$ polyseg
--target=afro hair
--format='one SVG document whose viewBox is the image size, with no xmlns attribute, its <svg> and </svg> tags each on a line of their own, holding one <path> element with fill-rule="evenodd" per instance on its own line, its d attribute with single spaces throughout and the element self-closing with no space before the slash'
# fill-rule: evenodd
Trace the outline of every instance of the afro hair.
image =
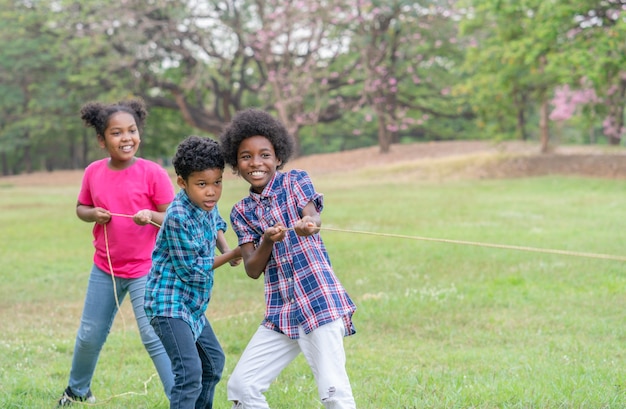
<svg viewBox="0 0 626 409">
<path fill-rule="evenodd" d="M 250 108 L 237 113 L 221 134 L 219 139 L 221 144 L 225 162 L 234 169 L 237 167 L 238 150 L 241 143 L 244 139 L 255 136 L 262 136 L 268 139 L 273 146 L 276 156 L 281 162 L 277 169 L 281 169 L 292 155 L 294 151 L 294 140 L 282 123 L 268 113 L 260 109 L 254 108 Z"/>
</svg>

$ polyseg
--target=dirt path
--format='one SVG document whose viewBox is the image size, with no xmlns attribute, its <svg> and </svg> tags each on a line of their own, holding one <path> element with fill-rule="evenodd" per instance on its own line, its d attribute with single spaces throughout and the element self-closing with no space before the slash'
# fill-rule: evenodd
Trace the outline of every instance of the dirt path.
<svg viewBox="0 0 626 409">
<path fill-rule="evenodd" d="M 453 177 L 478 178 L 498 178 L 536 176 L 549 174 L 580 175 L 607 178 L 626 178 L 626 149 L 622 147 L 590 146 L 559 146 L 550 153 L 541 155 L 538 143 L 527 143 L 515 141 L 496 143 L 488 141 L 445 141 L 402 145 L 394 145 L 388 154 L 380 154 L 378 147 L 364 148 L 350 151 L 303 157 L 288 163 L 288 167 L 297 167 L 308 170 L 312 173 L 329 173 L 373 167 L 406 164 L 414 164 L 428 161 L 448 159 L 467 162 L 462 166 L 458 167 Z"/>
</svg>

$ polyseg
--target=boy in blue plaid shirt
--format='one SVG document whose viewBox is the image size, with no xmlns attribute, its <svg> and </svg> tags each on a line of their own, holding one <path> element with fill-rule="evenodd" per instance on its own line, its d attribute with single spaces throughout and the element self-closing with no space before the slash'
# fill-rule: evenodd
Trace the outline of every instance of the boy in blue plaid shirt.
<svg viewBox="0 0 626 409">
<path fill-rule="evenodd" d="M 173 159 L 173 164 L 181 190 L 167 209 L 152 255 L 152 267 L 147 278 L 144 308 L 171 361 L 175 378 L 170 400 L 170 408 L 212 408 L 215 388 L 221 377 L 225 361 L 224 353 L 205 315 L 213 285 L 214 269 L 228 262 L 235 266 L 241 258 L 240 248 L 229 249 L 224 236 L 226 224 L 219 213 L 217 203 L 221 196 L 224 161 L 219 145 L 211 139 L 192 136 L 181 142 Z M 216 246 L 221 251 L 222 255 L 215 255 Z"/>
<path fill-rule="evenodd" d="M 228 399 L 234 402 L 233 408 L 270 408 L 263 394 L 282 370 L 302 352 L 313 372 L 321 401 L 326 408 L 355 409 L 355 403 L 345 366 L 346 360 L 342 337 L 355 333 L 351 318 L 356 308 L 334 273 L 320 233 L 323 196 L 316 191 L 307 173 L 301 170 L 281 171 L 293 151 L 293 140 L 281 123 L 266 112 L 256 109 L 248 109 L 237 114 L 220 137 L 225 160 L 250 186 L 250 195 L 233 206 L 230 218 L 240 246 L 246 272 L 254 280 L 264 274 L 266 310 L 264 319 L 245 349 L 228 382 Z"/>
</svg>

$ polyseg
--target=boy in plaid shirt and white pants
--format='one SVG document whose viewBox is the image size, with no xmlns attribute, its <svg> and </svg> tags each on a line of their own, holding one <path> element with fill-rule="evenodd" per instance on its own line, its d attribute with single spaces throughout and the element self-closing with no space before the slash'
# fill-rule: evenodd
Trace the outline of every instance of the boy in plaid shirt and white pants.
<svg viewBox="0 0 626 409">
<path fill-rule="evenodd" d="M 265 317 L 243 353 L 228 382 L 228 398 L 234 402 L 234 408 L 269 408 L 263 394 L 283 369 L 302 352 L 314 374 L 320 399 L 326 408 L 356 408 L 345 366 L 346 361 L 342 338 L 355 333 L 351 318 L 356 307 L 335 275 L 323 242 L 319 234 L 324 197 L 316 192 L 307 173 L 301 170 L 280 171 L 293 151 L 293 141 L 283 125 L 267 113 L 257 109 L 249 109 L 238 113 L 220 137 L 226 163 L 251 185 L 250 195 L 234 205 L 231 214 L 231 223 L 237 235 L 247 275 L 255 279 L 265 272 Z"/>
</svg>

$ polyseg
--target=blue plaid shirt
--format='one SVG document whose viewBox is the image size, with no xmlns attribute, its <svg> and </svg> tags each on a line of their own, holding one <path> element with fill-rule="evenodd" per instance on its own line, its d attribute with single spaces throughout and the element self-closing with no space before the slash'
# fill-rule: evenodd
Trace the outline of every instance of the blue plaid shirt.
<svg viewBox="0 0 626 409">
<path fill-rule="evenodd" d="M 321 326 L 343 317 L 346 336 L 355 333 L 351 318 L 356 307 L 333 272 L 327 251 L 319 233 L 306 237 L 300 237 L 291 229 L 283 241 L 274 243 L 271 257 L 265 269 L 265 290 L 266 312 L 262 325 L 273 330 L 281 332 L 293 339 L 298 339 L 298 327 L 302 326 L 306 334 Z M 316 192 L 307 172 L 299 170 L 292 170 L 287 173 L 277 172 L 261 194 L 250 191 L 250 195 L 234 205 L 230 216 L 233 229 L 237 233 L 239 245 L 252 242 L 258 245 L 265 230 L 278 222 L 282 222 L 286 227 L 291 227 L 302 218 L 302 210 L 309 202 L 313 202 L 318 212 L 323 210 L 323 196 Z"/>
<path fill-rule="evenodd" d="M 181 190 L 167 209 L 163 224 L 158 234 L 152 256 L 152 267 L 147 278 L 144 307 L 149 321 L 156 316 L 182 319 L 189 324 L 196 340 L 207 322 L 204 314 L 208 305 L 213 285 L 213 267 L 217 234 L 218 230 L 226 231 L 227 225 L 219 213 L 217 206 L 210 212 L 201 209 L 190 200 L 185 190 Z"/>
</svg>

